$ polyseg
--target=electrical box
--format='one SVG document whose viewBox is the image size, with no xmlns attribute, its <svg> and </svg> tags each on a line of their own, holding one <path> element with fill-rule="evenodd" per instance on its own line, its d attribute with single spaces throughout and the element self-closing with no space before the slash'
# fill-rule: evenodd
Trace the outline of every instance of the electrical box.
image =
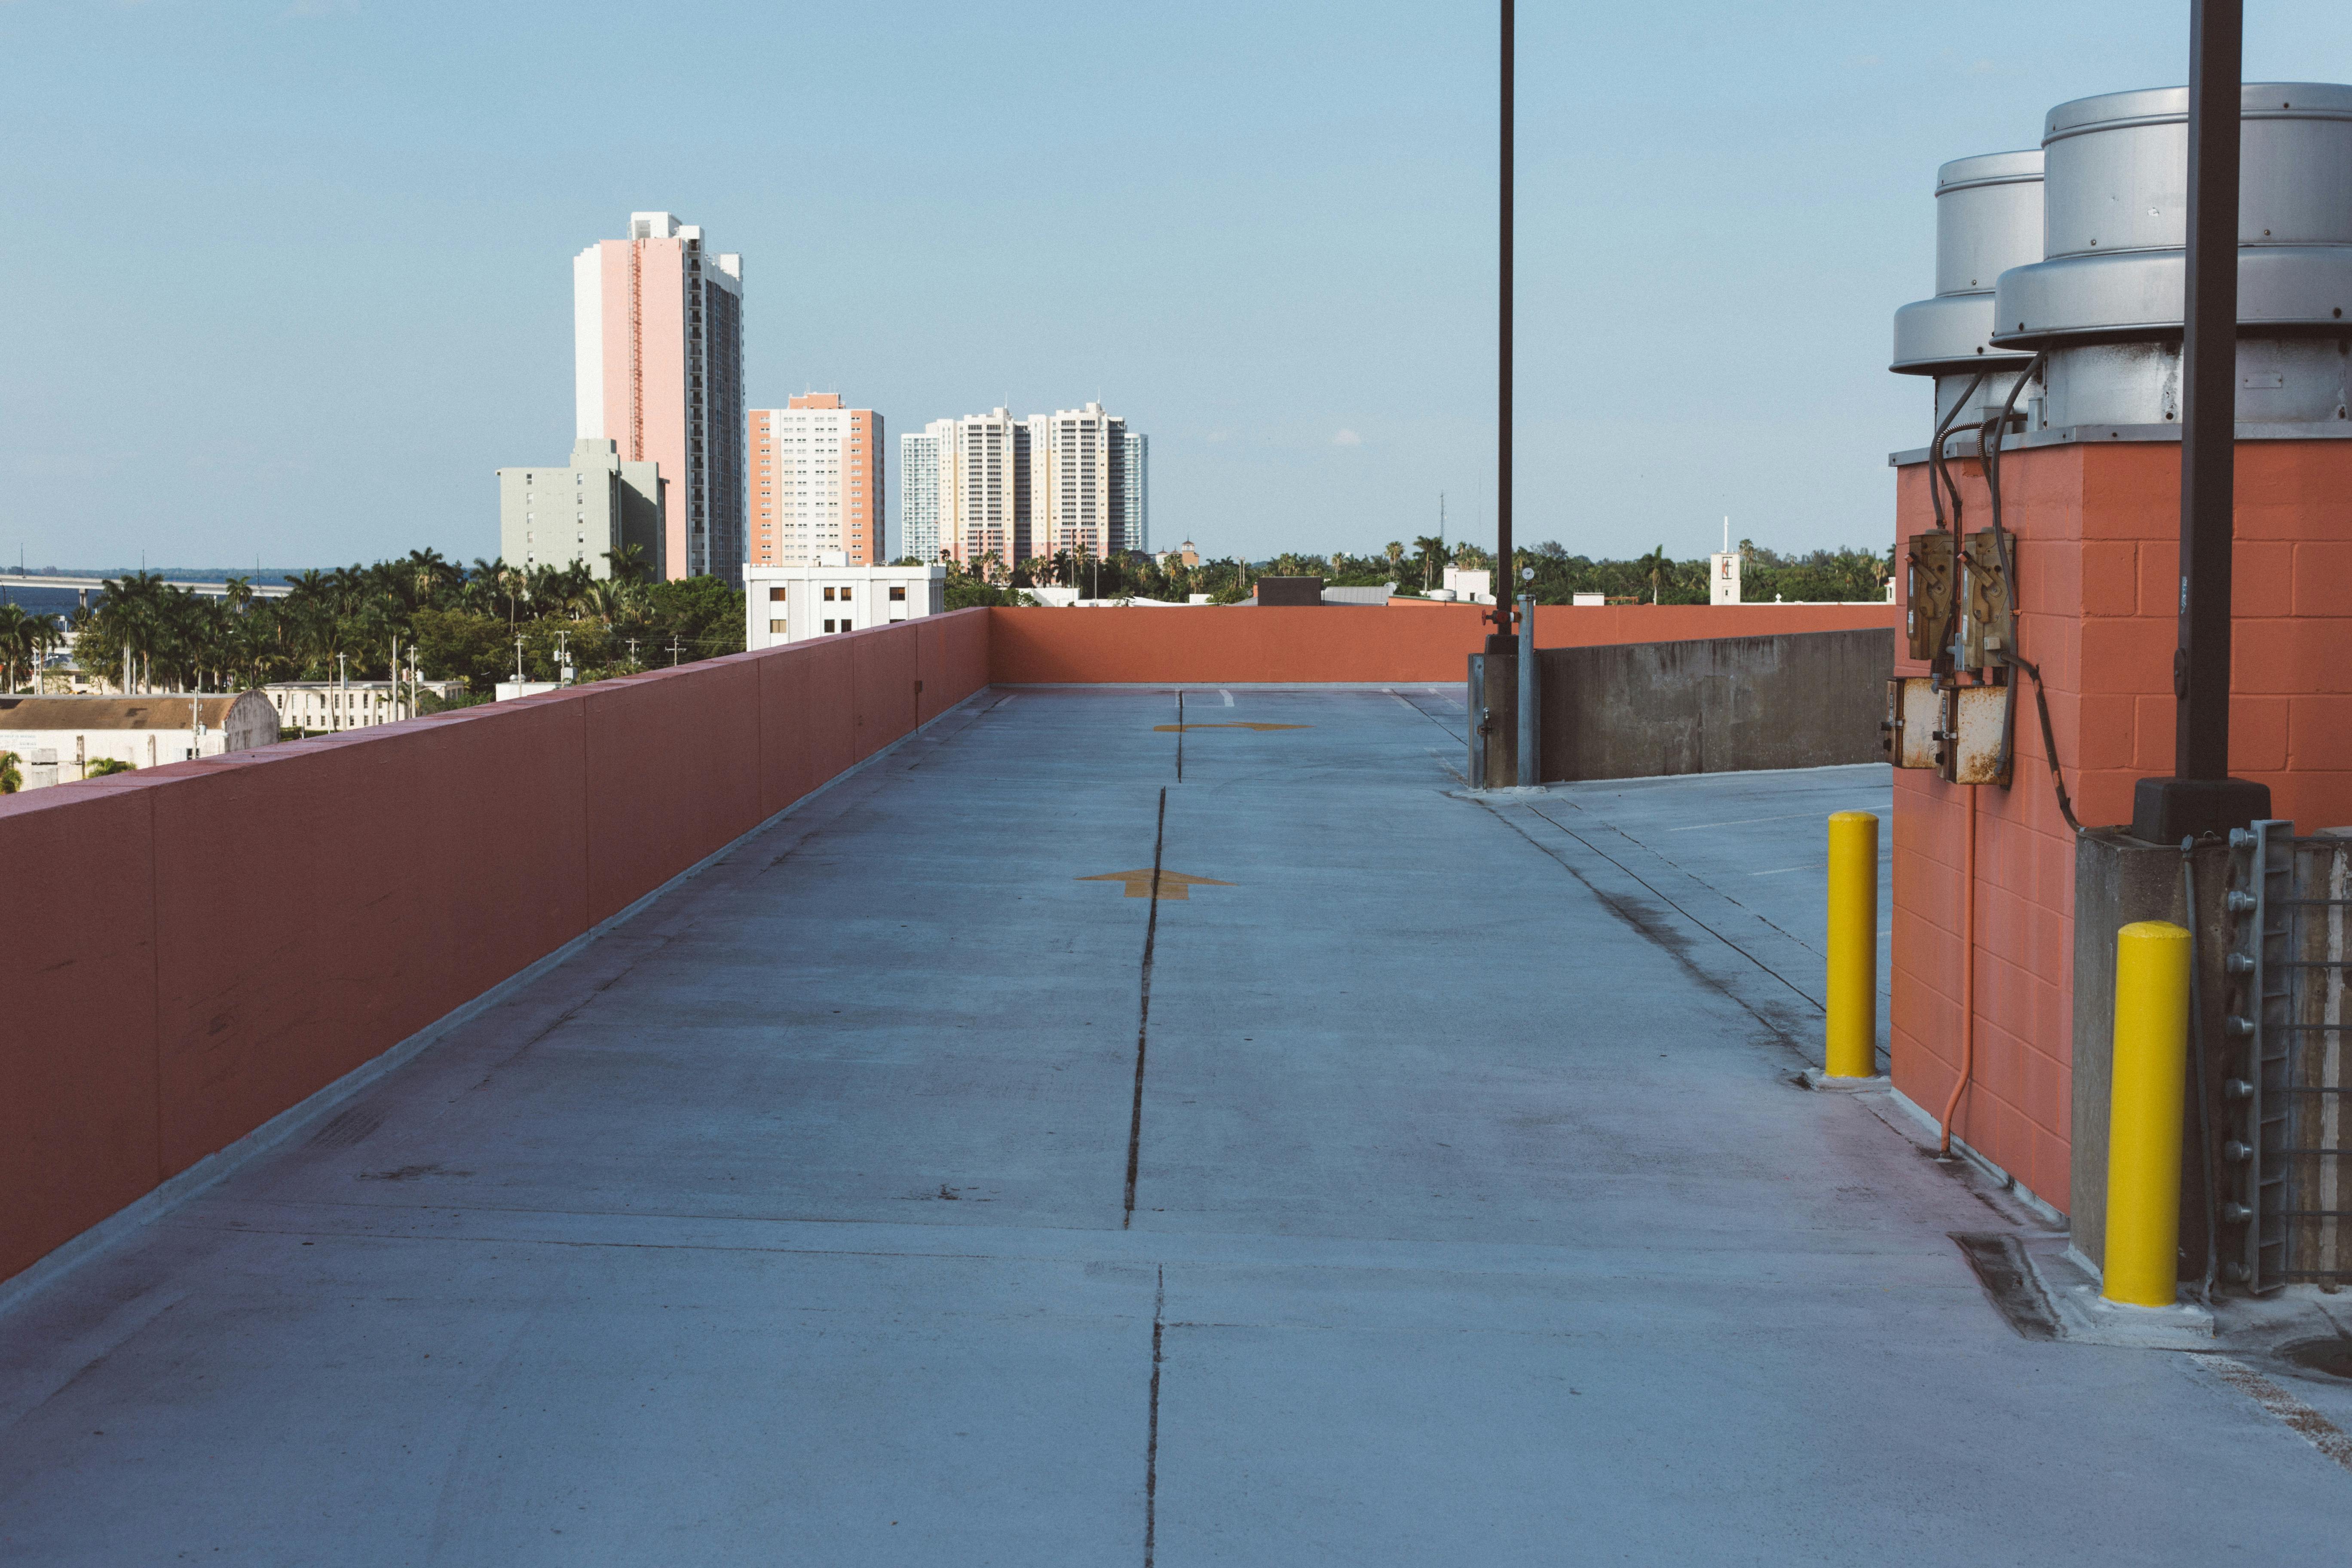
<svg viewBox="0 0 2352 1568">
<path fill-rule="evenodd" d="M 2014 647 L 2013 585 L 2008 582 L 1995 530 L 1988 529 L 1969 535 L 1966 542 L 1958 665 L 1968 669 L 2002 668 L 2000 653 Z M 2011 558 L 2014 560 L 2014 542 L 2011 535 Z"/>
<path fill-rule="evenodd" d="M 2008 684 L 1953 686 L 1943 690 L 1938 760 L 1943 778 L 1957 784 L 2008 786 L 2011 762 L 2008 742 L 2015 687 Z"/>
<path fill-rule="evenodd" d="M 1931 677 L 1896 677 L 1887 681 L 1888 709 L 1882 729 L 1890 763 L 1897 768 L 1929 769 L 1939 766 L 1937 734 L 1941 726 L 1941 701 Z"/>
<path fill-rule="evenodd" d="M 1954 535 L 1939 530 L 1913 536 L 1907 542 L 1905 596 L 1906 605 L 1906 627 L 1909 658 L 1933 662 L 1943 650 L 1940 645 L 1951 617 L 1957 565 Z"/>
</svg>

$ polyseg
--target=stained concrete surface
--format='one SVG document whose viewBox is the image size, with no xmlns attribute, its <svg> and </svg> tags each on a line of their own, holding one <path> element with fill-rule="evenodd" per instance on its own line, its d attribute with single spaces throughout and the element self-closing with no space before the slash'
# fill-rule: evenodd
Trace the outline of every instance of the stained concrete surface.
<svg viewBox="0 0 2352 1568">
<path fill-rule="evenodd" d="M 2021 1340 L 1992 1309 L 1948 1236 L 2023 1220 L 1917 1150 L 1878 1106 L 1792 1086 L 1818 1035 L 1821 817 L 1888 803 L 1883 768 L 1581 784 L 1531 797 L 1464 798 L 1460 689 L 1190 692 L 1187 720 L 1307 725 L 1174 732 L 1167 692 L 994 690 L 790 816 L 277 1151 L 61 1278 L 0 1321 L 0 1559 L 36 1563 L 1746 1563 L 2332 1561 L 2352 1522 L 2352 1477 L 2187 1357 Z M 1151 866 L 1230 882 L 1157 903 L 1082 878 Z M 1152 957 L 1139 1118 L 1138 1038 L 1147 931 Z"/>
</svg>

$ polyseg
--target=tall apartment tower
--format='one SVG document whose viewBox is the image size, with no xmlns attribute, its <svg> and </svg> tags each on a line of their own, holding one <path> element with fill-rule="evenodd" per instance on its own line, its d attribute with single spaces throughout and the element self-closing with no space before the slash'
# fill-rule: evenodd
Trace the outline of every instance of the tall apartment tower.
<svg viewBox="0 0 2352 1568">
<path fill-rule="evenodd" d="M 1089 403 L 1077 409 L 1058 411 L 1035 422 L 1043 430 L 1041 475 L 1032 510 L 1043 522 L 1037 554 L 1049 556 L 1066 552 L 1082 558 L 1100 558 L 1127 549 L 1127 435 L 1123 418 L 1108 414 L 1099 403 Z"/>
<path fill-rule="evenodd" d="M 1148 436 L 1129 430 L 1125 434 L 1124 513 L 1124 542 L 1129 551 L 1150 554 L 1149 479 Z"/>
<path fill-rule="evenodd" d="M 597 241 L 574 260 L 576 437 L 583 440 L 612 440 L 623 462 L 654 462 L 667 485 L 667 516 L 657 574 L 670 580 L 708 574 L 731 584 L 740 581 L 746 549 L 741 356 L 741 270 L 740 255 L 705 253 L 702 230 L 667 213 L 634 213 L 627 239 Z"/>
<path fill-rule="evenodd" d="M 883 419 L 873 410 L 845 408 L 838 394 L 813 394 L 791 398 L 784 409 L 751 409 L 746 418 L 751 468 L 749 562 L 756 565 L 799 566 L 815 564 L 821 556 L 839 554 L 851 566 L 879 565 L 889 561 L 885 534 Z"/>
<path fill-rule="evenodd" d="M 899 438 L 900 503 L 898 512 L 901 554 L 927 564 L 941 561 L 940 458 L 947 442 L 950 440 L 954 421 L 934 421 L 921 431 L 903 433 Z"/>
<path fill-rule="evenodd" d="M 1031 555 L 1031 455 L 1034 421 L 1024 422 L 1000 406 L 985 415 L 931 422 L 923 432 L 934 458 L 932 488 L 937 496 L 935 559 L 951 559 L 975 571 L 992 561 L 1009 569 Z"/>
</svg>

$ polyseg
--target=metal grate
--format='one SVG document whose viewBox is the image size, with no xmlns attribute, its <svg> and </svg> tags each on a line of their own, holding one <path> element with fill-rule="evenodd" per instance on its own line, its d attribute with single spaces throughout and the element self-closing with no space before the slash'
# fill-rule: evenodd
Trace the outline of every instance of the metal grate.
<svg viewBox="0 0 2352 1568">
<path fill-rule="evenodd" d="M 2348 1142 L 2347 1048 L 2347 912 L 2352 912 L 2352 837 L 2296 837 L 2287 821 L 2267 820 L 2231 835 L 2231 885 L 2225 907 L 2233 925 L 2227 962 L 2231 1003 L 2224 1023 L 2227 1071 L 2221 1092 L 2228 1133 L 2221 1151 L 2230 1195 L 2222 1209 L 2228 1278 L 2252 1294 L 2265 1294 L 2293 1281 L 2352 1281 L 2352 1255 L 2344 1221 L 2352 1218 L 2352 1142 Z"/>
</svg>

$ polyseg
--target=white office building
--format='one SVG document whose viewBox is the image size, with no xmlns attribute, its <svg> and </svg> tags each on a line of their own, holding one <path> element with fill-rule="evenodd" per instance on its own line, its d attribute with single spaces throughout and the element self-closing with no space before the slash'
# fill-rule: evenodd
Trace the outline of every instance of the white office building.
<svg viewBox="0 0 2352 1568">
<path fill-rule="evenodd" d="M 854 565 L 841 553 L 830 553 L 807 565 L 751 566 L 746 569 L 746 648 L 751 651 L 895 623 L 944 612 L 946 566 L 935 563 L 915 566 Z"/>
<path fill-rule="evenodd" d="M 1031 510 L 1033 519 L 1043 519 L 1035 554 L 1048 558 L 1066 552 L 1081 558 L 1099 558 L 1125 550 L 1127 445 L 1124 419 L 1107 413 L 1099 403 L 1089 403 L 1079 408 L 1058 411 L 1033 424 L 1043 427 L 1043 441 L 1034 441 L 1032 469 L 1037 479 Z"/>
</svg>

